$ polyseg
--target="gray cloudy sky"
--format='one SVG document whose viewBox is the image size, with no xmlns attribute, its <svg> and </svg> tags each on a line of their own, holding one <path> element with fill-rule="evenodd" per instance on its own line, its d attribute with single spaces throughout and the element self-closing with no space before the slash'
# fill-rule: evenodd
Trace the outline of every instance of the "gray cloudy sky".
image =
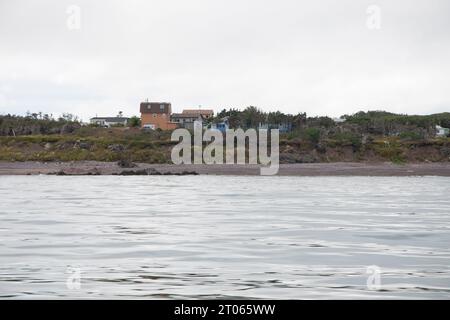
<svg viewBox="0 0 450 320">
<path fill-rule="evenodd" d="M 145 99 L 172 102 L 174 111 L 200 105 L 218 110 L 227 107 L 257 106 L 267 111 L 276 109 L 292 113 L 303 111 L 311 115 L 326 115 L 335 116 L 367 109 L 384 109 L 395 112 L 418 114 L 450 111 L 450 0 L 394 1 L 334 0 L 149 0 L 145 1 L 55 0 L 0 0 L 0 113 L 24 113 L 28 110 L 59 114 L 67 111 L 79 115 L 85 120 L 96 115 L 115 115 L 119 109 L 127 115 L 138 114 L 138 104 Z M 75 30 L 68 29 L 67 20 L 74 16 L 65 12 L 71 4 L 81 8 L 81 29 Z M 369 29 L 367 7 L 374 4 L 381 9 L 381 29 Z"/>
</svg>

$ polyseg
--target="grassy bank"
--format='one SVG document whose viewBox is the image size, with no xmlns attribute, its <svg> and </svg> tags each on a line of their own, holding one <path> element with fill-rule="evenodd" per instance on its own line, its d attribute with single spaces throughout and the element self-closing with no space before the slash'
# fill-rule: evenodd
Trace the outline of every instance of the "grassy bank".
<svg viewBox="0 0 450 320">
<path fill-rule="evenodd" d="M 82 127 L 69 134 L 31 135 L 15 136 L 0 136 L 0 160 L 7 161 L 79 161 L 84 160 L 107 161 L 116 161 L 124 159 L 135 162 L 152 163 L 156 164 L 171 163 L 170 159 L 171 147 L 177 143 L 170 141 L 170 132 L 156 131 L 142 131 L 137 128 L 98 128 Z M 450 138 L 432 138 L 426 139 L 405 135 L 401 135 L 393 137 L 373 136 L 362 136 L 357 134 L 345 133 L 330 134 L 326 136 L 322 136 L 313 130 L 304 130 L 296 133 L 282 134 L 280 138 L 280 163 L 351 162 L 359 162 L 364 161 L 375 162 L 390 161 L 394 163 L 423 162 L 448 162 L 450 158 Z"/>
</svg>

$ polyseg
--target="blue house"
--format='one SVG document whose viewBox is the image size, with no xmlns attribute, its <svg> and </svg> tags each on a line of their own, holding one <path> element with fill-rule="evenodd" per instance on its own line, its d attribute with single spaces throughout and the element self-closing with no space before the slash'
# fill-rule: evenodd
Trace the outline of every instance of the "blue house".
<svg viewBox="0 0 450 320">
<path fill-rule="evenodd" d="M 226 129 L 227 131 L 229 128 L 228 117 L 227 117 L 220 119 L 223 121 L 216 123 L 212 123 L 211 125 L 211 129 L 215 129 L 221 131 L 222 133 L 226 133 Z"/>
</svg>

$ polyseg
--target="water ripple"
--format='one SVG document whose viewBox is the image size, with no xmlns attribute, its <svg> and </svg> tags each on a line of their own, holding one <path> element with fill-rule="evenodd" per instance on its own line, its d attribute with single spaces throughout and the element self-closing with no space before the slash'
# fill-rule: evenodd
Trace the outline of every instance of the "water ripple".
<svg viewBox="0 0 450 320">
<path fill-rule="evenodd" d="M 450 299 L 450 197 L 450 179 L 441 177 L 284 177 L 185 176 L 81 177 L 32 176 L 22 177 L 0 176 L 1 201 L 0 206 L 0 298 L 145 298 L 162 299 L 179 298 L 194 299 L 335 298 L 344 299 L 367 298 L 413 298 Z M 367 266 L 379 266 L 381 273 L 381 286 L 377 291 L 367 288 Z M 81 288 L 71 289 L 66 284 L 71 268 L 80 268 Z"/>
</svg>

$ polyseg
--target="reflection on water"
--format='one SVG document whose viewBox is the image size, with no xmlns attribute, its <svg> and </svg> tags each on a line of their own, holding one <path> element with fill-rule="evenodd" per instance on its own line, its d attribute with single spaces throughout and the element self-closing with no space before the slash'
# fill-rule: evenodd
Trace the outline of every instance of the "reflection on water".
<svg viewBox="0 0 450 320">
<path fill-rule="evenodd" d="M 450 179 L 437 177 L 307 177 L 141 176 L 125 177 L 110 176 L 72 177 L 40 176 L 19 177 L 3 176 L 0 180 L 0 298 L 278 298 L 291 299 L 314 298 L 450 298 Z M 379 266 L 381 271 L 381 286 L 379 290 L 368 290 L 366 268 L 372 265 Z M 81 280 L 79 289 L 68 286 L 67 281 L 73 269 L 78 270 Z"/>
</svg>

